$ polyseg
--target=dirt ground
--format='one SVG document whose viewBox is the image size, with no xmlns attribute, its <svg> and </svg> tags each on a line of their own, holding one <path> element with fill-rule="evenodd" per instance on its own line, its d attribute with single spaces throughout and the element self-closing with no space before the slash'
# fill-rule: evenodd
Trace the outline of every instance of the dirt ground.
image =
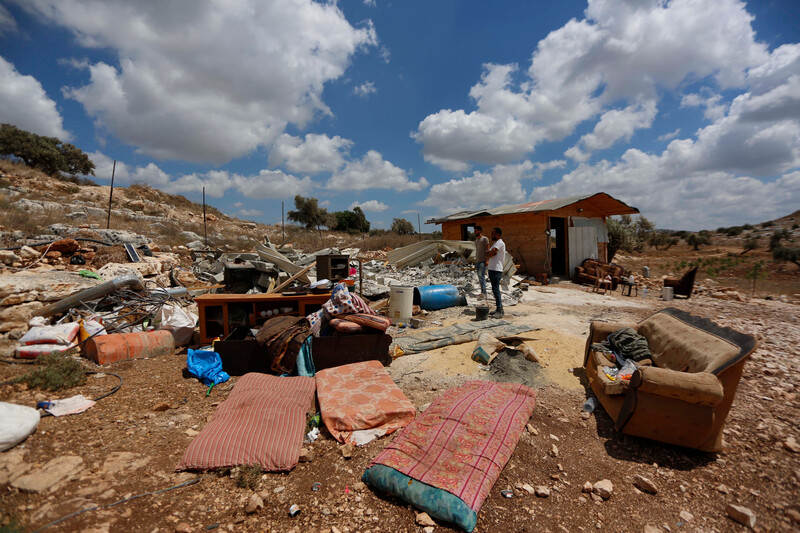
<svg viewBox="0 0 800 533">
<path fill-rule="evenodd" d="M 581 411 L 587 394 L 581 367 L 585 340 L 591 320 L 637 321 L 668 305 L 654 297 L 636 298 L 591 293 L 568 283 L 528 290 L 522 303 L 507 310 L 510 321 L 531 325 L 529 344 L 547 365 L 535 370 L 542 379 L 530 424 L 478 515 L 477 532 L 645 531 L 694 532 L 745 531 L 745 527 L 726 517 L 726 504 L 741 504 L 757 514 L 756 531 L 800 531 L 800 456 L 787 440 L 800 439 L 800 381 L 800 306 L 774 300 L 722 301 L 701 296 L 668 304 L 758 336 L 760 345 L 747 364 L 725 430 L 727 448 L 720 454 L 707 454 L 618 434 L 601 407 L 588 416 Z M 264 496 L 264 510 L 247 516 L 243 509 L 253 490 L 236 485 L 237 470 L 206 474 L 174 473 L 174 468 L 192 438 L 210 420 L 216 406 L 227 397 L 237 378 L 216 388 L 206 397 L 206 387 L 184 374 L 185 355 L 124 362 L 96 370 L 119 374 L 125 381 L 120 390 L 81 415 L 42 419 L 36 432 L 23 443 L 0 457 L 7 464 L 15 457 L 35 466 L 61 456 L 76 455 L 84 461 L 76 477 L 46 493 L 28 493 L 0 485 L 0 512 L 5 523 L 12 517 L 27 532 L 78 511 L 196 480 L 189 485 L 76 515 L 45 529 L 49 532 L 90 531 L 172 532 L 205 530 L 299 532 L 416 532 L 415 511 L 398 500 L 375 493 L 358 482 L 366 465 L 393 437 L 381 438 L 355 451 L 353 459 L 344 459 L 336 442 L 328 434 L 308 446 L 316 455 L 311 463 L 300 463 L 291 473 L 262 475 L 255 490 Z M 470 359 L 473 343 L 397 358 L 388 370 L 418 410 L 433 400 L 441 391 L 471 379 L 486 379 L 486 372 Z M 96 396 L 111 389 L 118 380 L 109 375 L 89 378 L 84 386 L 59 394 Z M 31 406 L 46 394 L 6 385 L 0 389 L 2 399 Z M 611 480 L 614 492 L 608 501 L 596 502 L 581 491 L 585 482 Z M 447 323 L 469 319 L 468 309 L 457 308 L 434 312 L 429 318 Z M 659 487 L 656 494 L 643 493 L 632 484 L 635 475 L 647 477 Z M 0 364 L 0 383 L 27 371 L 26 366 Z M 549 497 L 538 497 L 522 489 L 523 484 L 548 487 Z M 295 503 L 302 512 L 289 518 L 288 509 Z M 162 401 L 170 405 L 166 411 L 153 410 Z M 435 531 L 454 531 L 446 525 L 436 524 Z M 500 495 L 505 488 L 514 492 L 510 499 Z M 322 483 L 319 491 L 311 490 L 314 482 Z"/>
</svg>

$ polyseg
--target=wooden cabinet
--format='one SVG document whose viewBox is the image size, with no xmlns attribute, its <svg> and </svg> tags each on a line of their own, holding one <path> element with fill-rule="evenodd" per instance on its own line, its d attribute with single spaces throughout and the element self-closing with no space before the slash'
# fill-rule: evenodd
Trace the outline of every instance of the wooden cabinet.
<svg viewBox="0 0 800 533">
<path fill-rule="evenodd" d="M 316 260 L 317 280 L 327 279 L 333 282 L 344 279 L 349 277 L 349 255 L 331 255 L 321 255 L 317 256 Z"/>
<path fill-rule="evenodd" d="M 305 316 L 318 310 L 330 297 L 330 293 L 293 296 L 284 296 L 280 294 L 212 294 L 202 295 L 195 298 L 198 308 L 200 331 L 200 343 L 210 343 L 217 337 L 226 338 L 236 326 L 260 327 L 269 318 L 282 315 Z"/>
</svg>

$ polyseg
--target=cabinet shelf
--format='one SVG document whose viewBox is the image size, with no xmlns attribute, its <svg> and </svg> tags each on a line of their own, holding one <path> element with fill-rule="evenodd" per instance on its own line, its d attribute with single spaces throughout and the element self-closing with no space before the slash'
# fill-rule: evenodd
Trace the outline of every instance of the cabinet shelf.
<svg viewBox="0 0 800 533">
<path fill-rule="evenodd" d="M 195 298 L 198 308 L 200 331 L 200 343 L 211 343 L 216 337 L 226 338 L 236 326 L 247 326 L 254 327 L 262 325 L 266 320 L 275 316 L 305 316 L 318 310 L 330 297 L 330 293 L 322 293 L 293 296 L 284 296 L 280 294 L 208 294 L 199 296 Z M 266 311 L 273 311 L 272 316 L 266 316 Z M 278 315 L 274 314 L 275 309 L 279 310 Z M 287 312 L 280 311 L 287 308 Z"/>
</svg>

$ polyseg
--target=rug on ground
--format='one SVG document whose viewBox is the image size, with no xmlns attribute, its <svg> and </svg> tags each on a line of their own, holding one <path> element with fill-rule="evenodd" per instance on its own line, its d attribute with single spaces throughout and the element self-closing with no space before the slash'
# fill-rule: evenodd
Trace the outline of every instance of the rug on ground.
<svg viewBox="0 0 800 533">
<path fill-rule="evenodd" d="M 534 390 L 519 384 L 472 381 L 462 386 L 444 392 L 369 464 L 362 479 L 375 489 L 387 492 L 412 504 L 438 519 L 456 524 L 468 532 L 476 526 L 478 511 L 514 450 L 527 421 L 533 412 L 536 394 Z"/>
</svg>

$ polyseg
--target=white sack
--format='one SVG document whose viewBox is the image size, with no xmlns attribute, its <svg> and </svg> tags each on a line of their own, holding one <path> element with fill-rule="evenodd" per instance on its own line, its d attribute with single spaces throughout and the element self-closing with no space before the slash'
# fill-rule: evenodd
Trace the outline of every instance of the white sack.
<svg viewBox="0 0 800 533">
<path fill-rule="evenodd" d="M 4 402 L 0 402 L 0 451 L 8 450 L 26 439 L 35 430 L 38 425 L 40 418 L 39 412 L 35 409 L 30 407 Z"/>
<path fill-rule="evenodd" d="M 156 314 L 154 321 L 154 325 L 159 329 L 165 329 L 170 331 L 173 335 L 176 345 L 186 345 L 191 341 L 198 318 L 198 316 L 185 310 L 179 306 L 167 304 L 162 306 Z"/>
</svg>

